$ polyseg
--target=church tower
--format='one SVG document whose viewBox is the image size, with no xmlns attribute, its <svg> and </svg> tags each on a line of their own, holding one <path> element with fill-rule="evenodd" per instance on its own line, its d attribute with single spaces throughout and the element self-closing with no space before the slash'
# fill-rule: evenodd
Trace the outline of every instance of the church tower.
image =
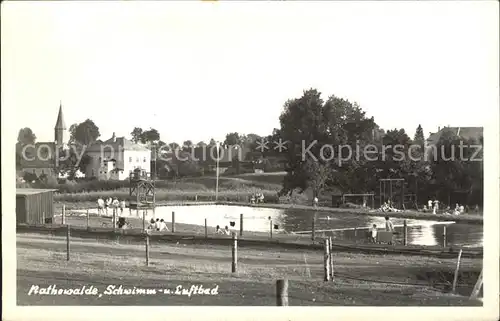
<svg viewBox="0 0 500 321">
<path fill-rule="evenodd" d="M 62 103 L 60 103 L 60 106 L 56 124 L 54 130 L 55 128 L 55 142 L 57 146 L 63 146 L 65 143 L 65 137 L 66 125 L 64 121 L 62 109 Z"/>
</svg>

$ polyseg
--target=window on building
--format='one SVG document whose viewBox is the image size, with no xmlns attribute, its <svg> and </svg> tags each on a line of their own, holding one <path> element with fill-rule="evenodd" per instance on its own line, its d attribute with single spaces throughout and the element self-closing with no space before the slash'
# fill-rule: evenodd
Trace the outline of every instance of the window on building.
<svg viewBox="0 0 500 321">
<path fill-rule="evenodd" d="M 144 157 L 143 162 L 146 162 L 146 157 Z"/>
<path fill-rule="evenodd" d="M 132 162 L 132 157 L 129 157 L 129 162 Z"/>
<path fill-rule="evenodd" d="M 138 156 L 136 159 L 137 164 L 139 161 L 140 163 L 140 160 Z"/>
</svg>

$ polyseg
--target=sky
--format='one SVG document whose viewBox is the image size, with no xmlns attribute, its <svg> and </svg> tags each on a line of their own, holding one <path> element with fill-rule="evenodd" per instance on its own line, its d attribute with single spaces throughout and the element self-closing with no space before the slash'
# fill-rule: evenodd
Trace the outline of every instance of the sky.
<svg viewBox="0 0 500 321">
<path fill-rule="evenodd" d="M 113 135 L 129 137 L 133 127 L 157 128 L 164 142 L 223 140 L 227 132 L 266 134 L 279 126 L 279 116 L 287 99 L 298 98 L 306 88 L 317 88 L 325 99 L 332 94 L 355 102 L 384 129 L 403 128 L 413 137 L 416 127 L 422 123 L 425 135 L 441 126 L 487 126 L 498 113 L 498 5 L 496 1 L 462 2 L 262 2 L 114 2 L 23 2 L 2 2 L 2 115 L 2 125 L 16 134 L 21 127 L 31 127 L 39 141 L 53 141 L 56 118 L 61 100 L 67 126 L 91 118 L 99 128 L 103 140 Z"/>
</svg>

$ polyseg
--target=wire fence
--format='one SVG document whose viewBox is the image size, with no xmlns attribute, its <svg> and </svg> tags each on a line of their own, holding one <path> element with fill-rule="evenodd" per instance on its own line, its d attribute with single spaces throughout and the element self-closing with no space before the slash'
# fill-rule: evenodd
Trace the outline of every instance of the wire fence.
<svg viewBox="0 0 500 321">
<path fill-rule="evenodd" d="M 234 273 L 271 280 L 286 278 L 297 285 L 310 285 L 311 281 L 320 282 L 327 272 L 332 281 L 332 286 L 322 290 L 327 292 L 332 290 L 339 281 L 354 281 L 361 283 L 402 286 L 410 286 L 445 290 L 450 288 L 454 283 L 449 280 L 449 275 L 453 275 L 453 268 L 443 268 L 441 275 L 437 273 L 431 278 L 417 283 L 410 274 L 405 282 L 399 281 L 390 276 L 390 270 L 387 271 L 387 279 L 381 278 L 382 275 L 374 270 L 366 269 L 363 275 L 354 275 L 350 269 L 342 265 L 337 266 L 336 260 L 333 254 L 336 247 L 350 247 L 331 244 L 328 253 L 321 255 L 316 252 L 308 253 L 309 263 L 304 253 L 303 263 L 296 258 L 286 260 L 279 258 L 279 252 L 273 260 L 273 254 L 269 254 L 267 258 L 258 259 L 254 250 L 238 249 L 238 239 L 237 234 L 233 232 L 232 237 L 231 251 L 221 257 L 219 252 L 212 256 L 204 257 L 199 252 L 191 257 L 182 251 L 173 253 L 164 252 L 163 246 L 170 246 L 174 244 L 150 244 L 150 234 L 144 234 L 144 254 L 137 253 L 137 248 L 130 249 L 129 260 L 140 265 L 141 255 L 144 260 L 144 265 L 154 267 L 158 266 L 153 262 L 159 262 L 171 256 L 169 263 L 176 265 L 185 273 L 192 274 L 203 272 L 214 273 L 218 275 L 230 275 Z M 57 241 L 59 252 L 66 253 L 66 261 L 71 261 L 84 253 L 87 257 L 88 262 L 92 261 L 93 252 L 82 252 L 82 246 L 77 239 L 74 245 L 75 240 L 71 233 L 71 228 L 68 224 L 66 236 L 66 247 L 65 251 L 59 246 L 62 240 Z M 119 239 L 106 245 L 110 247 L 110 251 L 106 254 L 111 261 L 119 253 L 128 253 L 129 248 L 122 248 L 118 253 L 117 249 L 122 245 Z M 288 299 L 310 301 L 310 295 L 298 292 L 295 288 Z M 465 279 L 458 278 L 454 288 L 470 290 L 472 284 Z M 185 263 L 182 258 L 184 254 L 185 261 L 200 260 L 196 263 Z M 207 268 L 207 264 L 213 264 L 217 261 L 216 268 Z M 328 300 L 317 299 L 316 303 L 328 303 Z M 373 278 L 375 274 L 380 278 Z M 401 254 L 400 251 L 393 254 Z M 451 254 L 448 258 L 452 258 Z"/>
</svg>

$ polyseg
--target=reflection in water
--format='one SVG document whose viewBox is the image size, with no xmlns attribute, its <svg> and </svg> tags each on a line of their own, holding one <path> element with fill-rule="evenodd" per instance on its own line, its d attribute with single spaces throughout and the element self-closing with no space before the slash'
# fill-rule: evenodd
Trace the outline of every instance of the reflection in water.
<svg viewBox="0 0 500 321">
<path fill-rule="evenodd" d="M 229 222 L 234 222 L 235 226 L 231 228 L 237 231 L 240 227 L 240 213 L 244 218 L 244 229 L 248 231 L 269 232 L 270 227 L 269 216 L 273 225 L 277 223 L 279 231 L 311 233 L 314 211 L 307 210 L 258 208 L 239 206 L 213 205 L 193 205 L 191 206 L 165 206 L 157 207 L 155 211 L 155 218 L 162 218 L 169 222 L 171 221 L 171 213 L 175 211 L 175 219 L 177 223 L 203 225 L 206 217 L 208 226 L 212 227 L 219 226 L 230 226 Z M 407 244 L 424 245 L 443 245 L 443 230 L 446 225 L 446 239 L 448 245 L 471 246 L 482 246 L 483 238 L 483 230 L 482 225 L 463 224 L 455 224 L 451 222 L 446 222 L 406 219 L 408 228 Z M 364 240 L 368 229 L 375 223 L 380 231 L 385 229 L 385 221 L 384 217 L 367 216 L 351 214 L 329 213 L 316 212 L 315 228 L 319 235 L 325 234 L 340 240 Z M 396 240 L 402 240 L 404 218 L 391 218 L 396 231 Z M 128 215 L 142 217 L 142 211 L 127 211 L 123 214 Z M 150 209 L 146 216 L 147 221 L 153 217 L 153 213 Z M 97 213 L 97 210 L 91 210 L 91 213 Z M 356 233 L 353 228 L 359 229 Z"/>
</svg>

